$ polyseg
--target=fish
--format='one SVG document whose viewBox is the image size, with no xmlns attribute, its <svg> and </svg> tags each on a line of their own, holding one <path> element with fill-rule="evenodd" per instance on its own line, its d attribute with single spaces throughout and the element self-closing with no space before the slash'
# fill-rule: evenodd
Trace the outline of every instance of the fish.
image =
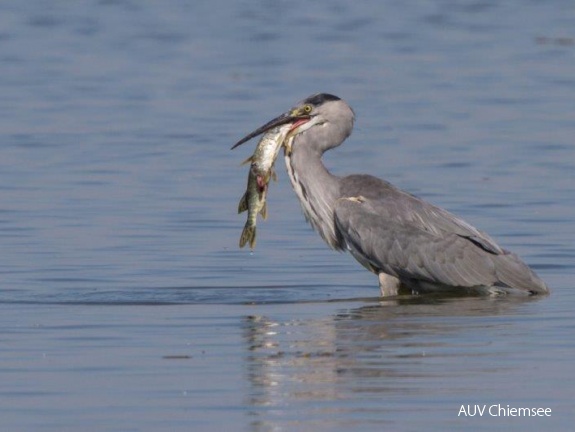
<svg viewBox="0 0 575 432">
<path fill-rule="evenodd" d="M 240 238 L 239 247 L 243 248 L 248 242 L 252 251 L 256 244 L 256 230 L 257 214 L 259 213 L 265 221 L 267 218 L 267 203 L 266 205 L 267 193 L 270 179 L 277 179 L 274 169 L 274 164 L 280 150 L 291 127 L 289 123 L 271 129 L 262 136 L 252 156 L 245 160 L 243 164 L 250 163 L 250 167 L 246 191 L 239 202 L 238 209 L 238 214 L 248 210 L 248 217 Z"/>
<path fill-rule="evenodd" d="M 248 182 L 247 189 L 244 195 L 241 199 L 238 206 L 238 214 L 248 210 L 248 217 L 240 237 L 239 243 L 239 247 L 242 248 L 249 242 L 250 248 L 254 250 L 256 243 L 256 230 L 257 214 L 260 213 L 263 219 L 267 219 L 267 206 L 266 202 L 267 190 L 267 185 L 261 186 L 258 181 L 258 176 L 255 170 L 250 165 L 250 172 L 248 176 Z"/>
</svg>

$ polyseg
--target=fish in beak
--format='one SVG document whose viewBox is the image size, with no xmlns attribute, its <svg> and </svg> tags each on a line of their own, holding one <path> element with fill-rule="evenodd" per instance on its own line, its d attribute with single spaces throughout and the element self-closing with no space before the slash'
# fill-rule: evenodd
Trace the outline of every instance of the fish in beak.
<svg viewBox="0 0 575 432">
<path fill-rule="evenodd" d="M 309 121 L 311 117 L 309 115 L 303 108 L 299 107 L 291 110 L 273 119 L 244 137 L 230 148 L 234 149 L 242 144 L 259 135 L 262 134 L 275 127 L 289 123 L 292 123 L 292 127 L 290 131 Z"/>
</svg>

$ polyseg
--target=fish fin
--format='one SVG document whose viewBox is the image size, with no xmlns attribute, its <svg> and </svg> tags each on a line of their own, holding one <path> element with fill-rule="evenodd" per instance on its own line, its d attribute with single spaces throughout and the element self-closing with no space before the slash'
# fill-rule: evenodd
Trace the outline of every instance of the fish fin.
<svg viewBox="0 0 575 432">
<path fill-rule="evenodd" d="M 239 247 L 242 248 L 249 242 L 251 250 L 255 248 L 256 240 L 256 227 L 257 226 L 253 225 L 246 224 L 242 232 L 239 243 Z"/>
<path fill-rule="evenodd" d="M 248 210 L 248 195 L 247 191 L 246 191 L 240 200 L 238 206 L 238 214 Z"/>
<path fill-rule="evenodd" d="M 263 205 L 261 211 L 260 209 L 260 213 L 263 219 L 266 220 L 267 218 L 267 203 L 266 201 Z"/>
<path fill-rule="evenodd" d="M 253 162 L 253 156 L 251 156 L 249 157 L 240 164 L 242 166 L 249 163 Z"/>
</svg>

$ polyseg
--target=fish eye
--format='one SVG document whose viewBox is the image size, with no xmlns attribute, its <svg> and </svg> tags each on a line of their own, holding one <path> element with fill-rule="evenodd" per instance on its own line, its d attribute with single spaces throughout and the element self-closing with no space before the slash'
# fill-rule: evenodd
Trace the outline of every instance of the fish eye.
<svg viewBox="0 0 575 432">
<path fill-rule="evenodd" d="M 311 105 L 307 104 L 303 106 L 303 109 L 304 113 L 308 114 L 312 111 L 313 107 Z"/>
</svg>

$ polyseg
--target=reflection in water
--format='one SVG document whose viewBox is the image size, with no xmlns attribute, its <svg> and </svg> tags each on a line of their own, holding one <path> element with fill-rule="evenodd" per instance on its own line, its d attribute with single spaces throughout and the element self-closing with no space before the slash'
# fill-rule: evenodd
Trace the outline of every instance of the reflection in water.
<svg viewBox="0 0 575 432">
<path fill-rule="evenodd" d="M 281 401 L 286 390 L 285 385 L 290 383 L 290 391 L 300 400 L 333 398 L 333 388 L 308 387 L 307 383 L 332 383 L 336 377 L 335 350 L 335 329 L 331 320 L 327 320 L 275 322 L 265 317 L 249 316 L 248 321 L 248 340 L 251 353 L 249 358 L 250 366 L 250 381 L 255 387 L 263 390 L 261 394 L 255 393 L 253 401 L 255 405 L 269 406 Z"/>
<path fill-rule="evenodd" d="M 249 316 L 245 318 L 245 340 L 248 351 L 247 370 L 250 387 L 248 404 L 254 417 L 253 430 L 272 430 L 297 426 L 301 421 L 318 426 L 347 423 L 352 427 L 354 417 L 363 424 L 371 417 L 381 423 L 382 413 L 401 410 L 401 400 L 409 398 L 410 407 L 415 407 L 420 398 L 426 399 L 422 406 L 429 410 L 429 400 L 436 396 L 424 393 L 443 388 L 455 393 L 463 391 L 477 381 L 462 379 L 471 375 L 477 380 L 483 374 L 501 373 L 514 366 L 510 364 L 496 364 L 480 360 L 486 356 L 495 357 L 506 347 L 493 340 L 520 318 L 509 321 L 509 315 L 520 315 L 521 305 L 537 299 L 523 298 L 478 298 L 450 299 L 411 298 L 403 300 L 388 300 L 372 305 L 346 310 L 325 319 L 276 320 L 266 316 Z M 358 401 L 350 404 L 349 399 Z"/>
</svg>

